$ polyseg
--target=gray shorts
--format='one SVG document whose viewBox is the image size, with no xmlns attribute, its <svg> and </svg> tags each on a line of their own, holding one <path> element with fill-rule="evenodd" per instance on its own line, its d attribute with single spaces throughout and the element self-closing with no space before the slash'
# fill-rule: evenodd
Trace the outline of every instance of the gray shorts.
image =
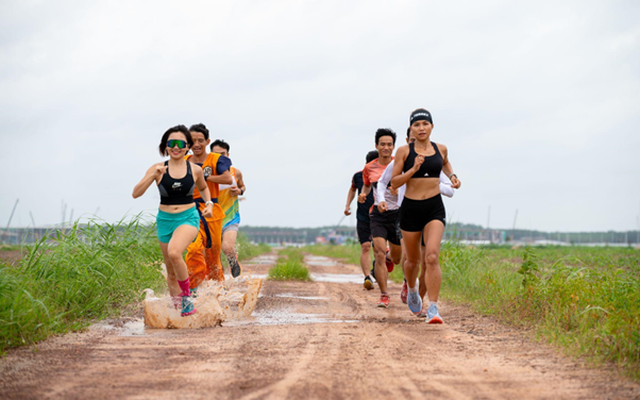
<svg viewBox="0 0 640 400">
<path fill-rule="evenodd" d="M 237 232 L 239 229 L 239 224 L 235 223 L 237 224 L 232 224 L 222 228 L 222 235 L 223 237 L 225 233 L 229 231 L 233 231 Z"/>
</svg>

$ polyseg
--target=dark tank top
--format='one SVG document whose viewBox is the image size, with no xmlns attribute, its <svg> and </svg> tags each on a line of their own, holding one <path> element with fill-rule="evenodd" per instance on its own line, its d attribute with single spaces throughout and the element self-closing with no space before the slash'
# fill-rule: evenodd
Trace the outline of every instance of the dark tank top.
<svg viewBox="0 0 640 400">
<path fill-rule="evenodd" d="M 439 179 L 443 164 L 443 159 L 436 144 L 432 141 L 431 143 L 435 150 L 435 154 L 429 156 L 425 156 L 420 168 L 411 178 L 437 178 Z M 414 166 L 415 160 L 417 153 L 415 150 L 415 142 L 410 144 L 409 145 L 409 153 L 404 163 L 403 172 L 406 172 Z"/>
<path fill-rule="evenodd" d="M 193 203 L 193 194 L 195 187 L 195 181 L 193 177 L 190 165 L 190 162 L 187 162 L 187 173 L 183 178 L 175 179 L 170 176 L 168 167 L 165 175 L 164 173 L 158 187 L 161 198 L 160 203 L 164 205 L 177 205 Z M 165 166 L 168 166 L 168 161 L 165 161 Z"/>
</svg>

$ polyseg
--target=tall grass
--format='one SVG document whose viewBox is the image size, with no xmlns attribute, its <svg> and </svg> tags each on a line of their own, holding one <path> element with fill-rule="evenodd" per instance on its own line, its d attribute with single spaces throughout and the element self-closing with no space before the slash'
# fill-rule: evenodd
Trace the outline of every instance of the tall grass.
<svg viewBox="0 0 640 400">
<path fill-rule="evenodd" d="M 469 247 L 449 243 L 442 246 L 440 257 L 443 279 L 441 295 L 443 299 L 469 305 L 478 312 L 495 315 L 504 322 L 533 330 L 539 338 L 561 346 L 571 354 L 585 356 L 596 362 L 612 362 L 640 382 L 640 250 L 631 248 L 540 247 L 532 248 L 512 248 L 503 246 Z M 303 250 L 311 253 L 349 260 L 359 257 L 359 246 L 309 246 Z M 398 265 L 390 277 L 396 281 L 401 278 L 401 270 Z"/>
<path fill-rule="evenodd" d="M 269 279 L 278 280 L 294 280 L 309 281 L 311 280 L 309 272 L 303 262 L 304 256 L 302 251 L 297 248 L 286 248 L 279 251 L 280 256 L 275 266 L 270 269 L 268 273 Z"/>
<path fill-rule="evenodd" d="M 80 329 L 93 320 L 118 315 L 124 306 L 141 298 L 141 290 L 148 287 L 156 289 L 165 286 L 160 270 L 162 257 L 155 233 L 155 226 L 143 225 L 139 217 L 130 222 L 120 222 L 113 224 L 90 224 L 84 227 L 75 226 L 65 234 L 58 232 L 53 240 L 47 241 L 43 239 L 29 247 L 28 251 L 21 261 L 13 265 L 0 264 L 0 352 L 13 347 L 36 342 L 54 334 Z"/>
<path fill-rule="evenodd" d="M 617 249 L 599 248 L 595 249 L 573 248 L 477 249 L 450 245 L 444 247 L 441 257 L 443 268 L 443 296 L 470 304 L 479 311 L 496 315 L 508 322 L 533 329 L 540 337 L 563 347 L 572 354 L 586 356 L 596 362 L 608 361 L 614 363 L 630 374 L 635 380 L 640 380 L 640 251 L 632 249 Z"/>
</svg>

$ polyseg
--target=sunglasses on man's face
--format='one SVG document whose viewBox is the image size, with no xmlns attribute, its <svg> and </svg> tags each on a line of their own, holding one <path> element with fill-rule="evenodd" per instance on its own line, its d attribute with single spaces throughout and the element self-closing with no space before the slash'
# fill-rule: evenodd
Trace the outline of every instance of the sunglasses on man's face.
<svg viewBox="0 0 640 400">
<path fill-rule="evenodd" d="M 167 147 L 169 148 L 173 148 L 177 145 L 179 149 L 183 149 L 186 148 L 187 144 L 187 142 L 183 140 L 172 139 L 167 141 Z"/>
</svg>

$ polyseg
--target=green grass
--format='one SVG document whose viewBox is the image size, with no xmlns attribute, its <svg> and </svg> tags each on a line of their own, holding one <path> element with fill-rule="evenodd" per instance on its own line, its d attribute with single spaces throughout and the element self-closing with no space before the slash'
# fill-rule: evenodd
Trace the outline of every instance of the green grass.
<svg viewBox="0 0 640 400">
<path fill-rule="evenodd" d="M 359 244 L 355 243 L 356 244 L 336 245 L 318 245 L 304 246 L 301 250 L 315 255 L 331 257 L 353 265 L 360 266 L 360 262 L 361 248 Z M 393 271 L 389 275 L 389 279 L 393 280 L 396 283 L 402 283 L 405 278 L 400 265 L 396 265 Z M 372 262 L 374 259 L 374 255 L 372 250 L 370 255 Z"/>
<path fill-rule="evenodd" d="M 355 243 L 356 244 L 334 245 L 315 245 L 302 247 L 301 251 L 307 252 L 319 256 L 325 256 L 339 259 L 346 263 L 356 265 L 360 265 L 360 260 L 361 248 L 359 244 Z M 373 252 L 371 252 L 371 259 L 373 259 Z"/>
<path fill-rule="evenodd" d="M 2 247 L 11 250 L 21 249 L 25 253 L 22 259 L 11 264 L 0 262 L 0 354 L 11 348 L 38 342 L 52 335 L 78 330 L 99 319 L 120 315 L 127 305 L 142 300 L 142 289 L 151 288 L 157 291 L 165 289 L 166 285 L 161 273 L 162 256 L 156 235 L 155 225 L 144 224 L 139 217 L 128 223 L 122 221 L 114 224 L 91 224 L 82 227 L 76 226 L 65 234 L 58 231 L 54 239 L 49 241 L 41 240 L 33 245 Z M 272 250 L 266 245 L 251 245 L 243 234 L 238 235 L 238 252 L 241 261 Z"/>
<path fill-rule="evenodd" d="M 14 265 L 0 264 L 0 353 L 10 348 L 33 343 L 46 338 L 51 335 L 81 329 L 93 320 L 118 315 L 127 304 L 141 299 L 141 290 L 147 287 L 157 289 L 165 285 L 160 270 L 162 256 L 155 235 L 155 227 L 141 224 L 139 218 L 127 223 L 91 225 L 81 228 L 75 227 L 65 235 L 58 233 L 54 240 L 47 242 L 42 240 L 26 248 L 27 252 L 23 259 Z"/>
<path fill-rule="evenodd" d="M 272 250 L 270 246 L 266 244 L 262 243 L 255 245 L 251 243 L 246 235 L 242 232 L 238 232 L 236 243 L 236 250 L 239 262 L 240 261 L 248 260 L 262 254 L 270 252 Z M 221 262 L 224 267 L 228 267 L 228 262 L 226 256 L 221 252 Z"/>
<path fill-rule="evenodd" d="M 237 250 L 238 258 L 241 261 L 253 258 L 257 256 L 271 251 L 271 247 L 268 245 L 263 243 L 255 245 L 251 244 L 249 240 L 245 234 L 239 231 L 236 241 L 236 246 Z"/>
<path fill-rule="evenodd" d="M 3 251 L 12 251 L 21 250 L 22 248 L 22 246 L 18 245 L 14 245 L 6 244 L 2 243 L 1 245 L 0 243 L 0 252 Z"/>
<path fill-rule="evenodd" d="M 478 312 L 494 315 L 506 323 L 533 330 L 539 339 L 558 345 L 570 354 L 587 357 L 595 363 L 612 362 L 636 380 L 640 382 L 640 250 L 631 248 L 607 247 L 563 247 L 555 246 L 514 249 L 506 246 L 468 247 L 451 244 L 444 244 L 440 256 L 443 278 L 441 295 L 443 299 L 468 305 Z M 305 252 L 349 260 L 359 259 L 359 246 L 309 246 Z M 390 276 L 396 283 L 402 280 L 401 269 L 397 267 Z"/>
<path fill-rule="evenodd" d="M 309 281 L 311 280 L 309 272 L 303 262 L 304 256 L 302 251 L 297 248 L 286 248 L 279 251 L 280 256 L 275 266 L 270 269 L 268 273 L 268 278 L 274 280 L 292 280 Z"/>
<path fill-rule="evenodd" d="M 613 362 L 635 379 L 640 381 L 640 251 L 626 248 L 567 248 L 557 247 L 513 249 L 477 249 L 446 245 L 441 254 L 443 269 L 443 297 L 470 304 L 478 311 L 496 315 L 507 322 L 535 330 L 539 338 L 561 346 L 573 355 L 583 355 L 595 362 Z"/>
</svg>

